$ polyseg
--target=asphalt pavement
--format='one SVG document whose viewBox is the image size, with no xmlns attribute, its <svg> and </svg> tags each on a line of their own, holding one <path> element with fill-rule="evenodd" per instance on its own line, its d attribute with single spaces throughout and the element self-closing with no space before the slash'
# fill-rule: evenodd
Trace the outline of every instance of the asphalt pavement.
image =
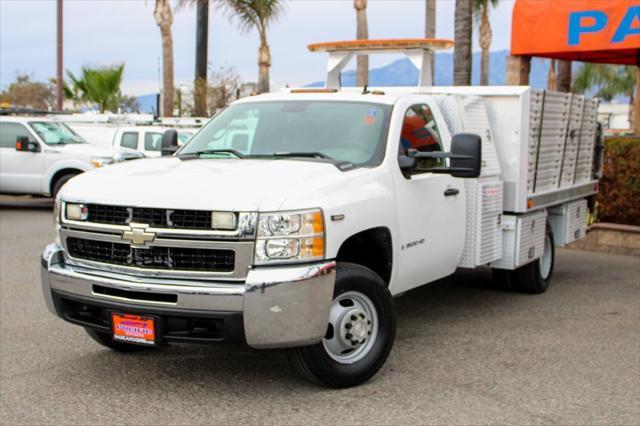
<svg viewBox="0 0 640 426">
<path fill-rule="evenodd" d="M 0 424 L 273 424 L 519 424 L 640 425 L 640 258 L 558 249 L 553 285 L 546 294 L 535 296 L 500 292 L 492 288 L 491 274 L 486 270 L 460 272 L 451 277 L 409 292 L 395 301 L 399 325 L 394 349 L 380 373 L 364 386 L 340 391 L 321 388 L 298 379 L 289 367 L 284 351 L 258 351 L 236 346 L 202 346 L 176 345 L 151 352 L 125 355 L 111 352 L 94 343 L 81 329 L 56 318 L 47 311 L 41 295 L 38 258 L 45 245 L 54 239 L 50 201 L 1 197 L 0 202 Z"/>
</svg>

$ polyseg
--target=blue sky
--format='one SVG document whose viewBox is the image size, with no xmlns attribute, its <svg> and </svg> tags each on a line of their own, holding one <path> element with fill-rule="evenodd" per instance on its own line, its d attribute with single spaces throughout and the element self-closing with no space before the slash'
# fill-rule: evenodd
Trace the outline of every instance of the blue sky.
<svg viewBox="0 0 640 426">
<path fill-rule="evenodd" d="M 159 82 L 160 34 L 153 17 L 154 0 L 65 0 L 65 68 L 75 72 L 83 65 L 105 65 L 126 62 L 123 92 L 137 95 L 158 91 Z M 351 39 L 355 36 L 355 14 L 352 0 L 293 0 L 286 2 L 285 14 L 272 27 L 269 38 L 272 54 L 271 80 L 280 85 L 297 85 L 324 79 L 325 55 L 309 53 L 306 47 L 310 42 Z M 17 72 L 28 72 L 38 79 L 45 79 L 55 75 L 55 0 L 0 0 L 0 88 L 8 85 L 15 77 Z M 257 54 L 258 40 L 255 32 L 244 34 L 218 10 L 213 7 L 210 13 L 209 54 L 210 67 L 216 68 L 222 65 L 236 67 L 244 81 L 255 81 L 257 77 Z M 424 33 L 424 0 L 369 0 L 368 13 L 370 38 L 421 37 Z M 174 16 L 173 34 L 176 84 L 188 84 L 193 80 L 195 43 L 195 7 L 178 10 Z M 493 41 L 492 50 L 509 49 L 512 0 L 503 0 L 492 12 Z M 437 37 L 453 38 L 454 0 L 438 0 L 437 5 Z M 372 67 L 383 65 L 397 58 L 391 55 L 372 59 Z M 473 48 L 477 50 L 476 33 Z"/>
</svg>

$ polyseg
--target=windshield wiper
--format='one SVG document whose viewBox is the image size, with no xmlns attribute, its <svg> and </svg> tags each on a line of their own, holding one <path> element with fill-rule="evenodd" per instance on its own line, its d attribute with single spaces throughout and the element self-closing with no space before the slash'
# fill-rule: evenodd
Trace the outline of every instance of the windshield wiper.
<svg viewBox="0 0 640 426">
<path fill-rule="evenodd" d="M 332 160 L 334 159 L 327 155 L 320 152 L 275 152 L 277 153 L 268 154 L 277 157 L 297 157 L 318 158 Z"/>
<path fill-rule="evenodd" d="M 72 144 L 78 143 L 82 143 L 82 141 L 70 137 L 68 138 L 63 138 L 60 142 L 60 143 L 65 144 L 71 143 Z"/>
<path fill-rule="evenodd" d="M 211 149 L 207 150 L 202 150 L 188 153 L 180 154 L 180 156 L 198 156 L 212 154 L 217 154 L 222 153 L 227 154 L 231 154 L 239 158 L 245 158 L 245 155 L 238 151 L 233 149 Z"/>
<path fill-rule="evenodd" d="M 352 169 L 356 167 L 356 165 L 349 161 L 344 161 L 336 160 L 329 156 L 320 152 L 277 152 L 279 153 L 266 154 L 274 157 L 293 157 L 316 158 L 330 160 L 339 170 L 344 171 Z"/>
</svg>

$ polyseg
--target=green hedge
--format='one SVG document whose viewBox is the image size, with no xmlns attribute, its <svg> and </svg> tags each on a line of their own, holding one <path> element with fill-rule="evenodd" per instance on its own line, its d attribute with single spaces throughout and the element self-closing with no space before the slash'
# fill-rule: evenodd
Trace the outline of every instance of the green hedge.
<svg viewBox="0 0 640 426">
<path fill-rule="evenodd" d="M 640 137 L 618 137 L 605 139 L 605 146 L 603 164 L 603 176 L 600 182 L 600 189 L 597 199 L 597 221 L 640 226 Z"/>
</svg>

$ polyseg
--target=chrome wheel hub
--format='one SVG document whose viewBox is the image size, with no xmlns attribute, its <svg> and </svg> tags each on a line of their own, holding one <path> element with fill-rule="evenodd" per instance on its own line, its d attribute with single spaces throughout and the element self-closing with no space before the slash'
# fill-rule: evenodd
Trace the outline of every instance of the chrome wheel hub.
<svg viewBox="0 0 640 426">
<path fill-rule="evenodd" d="M 367 318 L 366 313 L 358 309 L 354 309 L 344 315 L 340 325 L 340 338 L 345 346 L 350 345 L 354 348 L 365 343 L 371 332 L 372 328 L 372 324 L 371 320 Z"/>
<path fill-rule="evenodd" d="M 368 353 L 375 342 L 378 328 L 378 318 L 375 306 L 367 296 L 358 292 L 347 292 L 340 295 L 333 301 L 330 314 L 329 325 L 327 334 L 323 340 L 323 344 L 328 354 L 336 361 L 343 364 L 351 364 L 361 359 Z"/>
</svg>

